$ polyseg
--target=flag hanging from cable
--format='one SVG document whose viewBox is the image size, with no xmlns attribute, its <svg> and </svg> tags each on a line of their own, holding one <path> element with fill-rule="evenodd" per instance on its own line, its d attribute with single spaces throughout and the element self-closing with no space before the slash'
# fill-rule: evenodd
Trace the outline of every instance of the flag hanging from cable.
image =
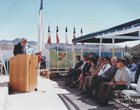
<svg viewBox="0 0 140 110">
<path fill-rule="evenodd" d="M 51 44 L 51 37 L 50 30 L 50 26 L 48 26 L 48 40 L 47 42 L 50 46 Z"/>
<path fill-rule="evenodd" d="M 56 30 L 56 42 L 58 45 L 59 41 L 58 32 L 59 30 L 57 25 Z"/>
<path fill-rule="evenodd" d="M 83 32 L 81 27 L 81 31 L 80 36 L 82 36 Z M 83 45 L 84 45 L 83 41 L 82 44 Z"/>
<path fill-rule="evenodd" d="M 43 11 L 43 0 L 40 0 L 40 4 L 39 17 L 38 30 L 38 38 L 37 45 L 38 59 L 38 63 L 41 61 L 42 51 L 45 47 L 44 42 L 44 24 Z"/>
<path fill-rule="evenodd" d="M 76 30 L 75 32 L 75 28 L 74 26 L 73 35 L 73 39 L 77 38 L 75 36 Z M 74 42 L 74 46 L 75 45 L 78 43 Z"/>
<path fill-rule="evenodd" d="M 66 26 L 65 33 L 66 31 L 65 36 L 66 40 L 66 44 L 68 44 L 67 32 L 68 32 L 67 28 Z"/>
</svg>

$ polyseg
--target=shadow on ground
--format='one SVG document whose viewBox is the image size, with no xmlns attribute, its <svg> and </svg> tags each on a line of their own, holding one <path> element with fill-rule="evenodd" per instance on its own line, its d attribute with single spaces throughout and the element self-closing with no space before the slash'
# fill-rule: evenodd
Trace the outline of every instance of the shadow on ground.
<svg viewBox="0 0 140 110">
<path fill-rule="evenodd" d="M 99 105 L 95 104 L 95 102 L 89 98 L 85 98 L 85 96 L 81 95 L 80 96 L 80 92 L 82 92 L 82 90 L 78 90 L 75 88 L 71 88 L 68 86 L 64 86 L 65 80 L 65 78 L 52 78 L 51 80 L 56 82 L 59 85 L 53 88 L 58 88 L 65 89 L 70 93 L 64 94 L 57 94 L 59 97 L 63 102 L 67 108 L 69 110 L 75 110 L 73 109 L 78 110 L 98 110 L 96 109 L 101 110 L 118 110 L 119 108 L 119 104 L 117 102 L 113 101 L 113 100 L 109 102 L 109 106 L 105 107 L 100 107 Z M 121 110 L 132 110 L 122 105 L 120 109 Z"/>
</svg>

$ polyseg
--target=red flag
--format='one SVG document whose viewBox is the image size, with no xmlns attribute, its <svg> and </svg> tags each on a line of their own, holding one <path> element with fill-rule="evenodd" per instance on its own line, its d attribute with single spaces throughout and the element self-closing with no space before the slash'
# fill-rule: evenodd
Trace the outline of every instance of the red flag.
<svg viewBox="0 0 140 110">
<path fill-rule="evenodd" d="M 81 32 L 80 36 L 82 36 L 83 30 L 82 32 L 82 28 L 81 27 Z M 82 44 L 83 45 L 84 45 L 83 41 Z"/>
<path fill-rule="evenodd" d="M 75 26 L 74 28 L 73 35 L 73 39 L 77 38 L 75 36 L 76 31 L 75 30 Z M 74 46 L 75 45 L 78 43 L 74 42 Z"/>
<path fill-rule="evenodd" d="M 50 26 L 48 26 L 48 40 L 47 42 L 50 46 L 51 44 L 51 37 L 50 30 Z"/>
<path fill-rule="evenodd" d="M 59 41 L 58 33 L 59 29 L 58 31 L 58 27 L 57 25 L 56 36 L 56 42 L 58 45 Z"/>
</svg>

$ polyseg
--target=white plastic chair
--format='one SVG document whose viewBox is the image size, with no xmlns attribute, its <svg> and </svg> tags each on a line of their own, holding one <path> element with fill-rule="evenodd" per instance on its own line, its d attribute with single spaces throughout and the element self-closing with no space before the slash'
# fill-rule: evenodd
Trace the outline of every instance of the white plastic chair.
<svg viewBox="0 0 140 110">
<path fill-rule="evenodd" d="M 131 82 L 135 82 L 135 79 L 136 71 L 134 71 L 132 72 L 131 70 Z"/>
<path fill-rule="evenodd" d="M 132 77 L 132 73 L 130 73 L 129 81 L 128 82 L 127 89 L 130 89 Z M 123 90 L 115 90 L 117 91 L 113 91 L 115 92 L 117 97 L 115 98 L 118 99 L 120 95 L 120 94 L 122 91 Z"/>
<path fill-rule="evenodd" d="M 136 90 L 122 90 L 121 94 L 124 98 L 121 99 L 120 107 L 122 102 L 126 97 L 129 101 L 128 108 L 130 105 L 133 98 L 133 100 L 136 104 L 137 103 L 137 99 L 140 98 L 140 75 L 138 81 L 137 85 Z"/>
<path fill-rule="evenodd" d="M 136 71 L 132 72 L 131 70 L 131 82 L 135 82 L 135 79 Z M 131 83 L 130 87 L 133 89 L 136 89 L 137 85 L 136 83 Z"/>
</svg>

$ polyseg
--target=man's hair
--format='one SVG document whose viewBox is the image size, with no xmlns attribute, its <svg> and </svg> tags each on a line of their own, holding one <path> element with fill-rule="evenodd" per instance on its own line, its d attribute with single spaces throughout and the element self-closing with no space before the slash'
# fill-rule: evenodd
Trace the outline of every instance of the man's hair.
<svg viewBox="0 0 140 110">
<path fill-rule="evenodd" d="M 133 57 L 128 60 L 132 59 L 134 62 L 134 58 Z"/>
<path fill-rule="evenodd" d="M 133 56 L 133 59 L 139 59 L 137 57 Z"/>
<path fill-rule="evenodd" d="M 97 57 L 100 58 L 103 60 L 103 57 Z"/>
<path fill-rule="evenodd" d="M 87 60 L 91 60 L 91 58 L 87 58 Z"/>
<path fill-rule="evenodd" d="M 79 58 L 80 61 L 80 56 L 79 55 L 75 56 Z"/>
<path fill-rule="evenodd" d="M 103 58 L 110 61 L 110 57 L 106 56 L 106 57 Z"/>
<path fill-rule="evenodd" d="M 87 59 L 87 56 L 85 55 L 82 56 L 86 59 Z"/>
<path fill-rule="evenodd" d="M 27 39 L 25 38 L 21 38 L 21 41 L 27 41 Z"/>
<path fill-rule="evenodd" d="M 112 57 L 111 60 L 114 59 L 115 59 L 116 62 L 117 60 L 117 58 L 116 57 Z"/>
<path fill-rule="evenodd" d="M 98 55 L 96 55 L 94 56 L 98 59 L 99 58 Z"/>
</svg>

